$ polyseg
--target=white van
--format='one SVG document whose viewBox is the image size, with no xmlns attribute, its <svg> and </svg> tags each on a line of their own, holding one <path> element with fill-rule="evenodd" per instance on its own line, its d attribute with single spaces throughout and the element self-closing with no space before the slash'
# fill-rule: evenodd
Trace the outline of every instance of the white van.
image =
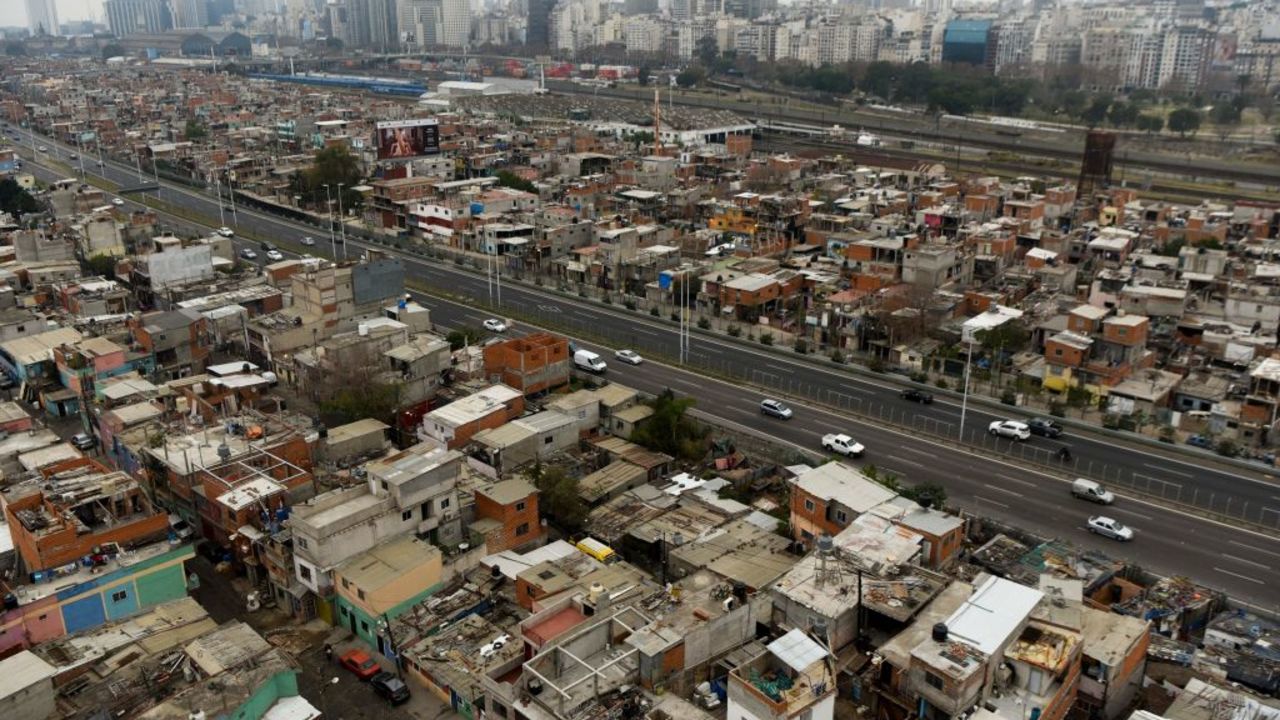
<svg viewBox="0 0 1280 720">
<path fill-rule="evenodd" d="M 590 372 L 600 374 L 604 373 L 607 369 L 607 365 L 599 354 L 588 350 L 580 349 L 575 351 L 573 358 L 574 365 L 580 369 Z"/>
<path fill-rule="evenodd" d="M 1079 478 L 1073 481 L 1071 488 L 1072 495 L 1079 498 L 1106 505 L 1112 504 L 1115 498 L 1113 494 L 1098 483 L 1090 480 Z"/>
<path fill-rule="evenodd" d="M 171 532 L 178 542 L 185 542 L 191 539 L 194 534 L 192 527 L 177 514 L 170 514 L 168 517 Z"/>
</svg>

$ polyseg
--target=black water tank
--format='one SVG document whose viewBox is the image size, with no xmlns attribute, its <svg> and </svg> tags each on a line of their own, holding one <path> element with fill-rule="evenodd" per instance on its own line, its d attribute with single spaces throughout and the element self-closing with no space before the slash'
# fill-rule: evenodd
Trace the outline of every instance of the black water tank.
<svg viewBox="0 0 1280 720">
<path fill-rule="evenodd" d="M 932 629 L 932 637 L 933 641 L 941 643 L 942 642 L 946 642 L 948 637 L 948 629 L 945 623 L 936 623 Z"/>
</svg>

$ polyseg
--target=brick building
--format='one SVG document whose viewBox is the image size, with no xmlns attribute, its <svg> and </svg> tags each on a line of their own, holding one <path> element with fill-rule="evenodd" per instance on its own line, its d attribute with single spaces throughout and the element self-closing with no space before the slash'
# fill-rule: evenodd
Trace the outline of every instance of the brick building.
<svg viewBox="0 0 1280 720">
<path fill-rule="evenodd" d="M 486 376 L 490 382 L 501 383 L 521 391 L 526 396 L 542 393 L 568 384 L 570 378 L 571 362 L 567 338 L 549 333 L 535 333 L 524 337 L 516 338 L 484 347 L 483 353 Z"/>
<path fill-rule="evenodd" d="M 544 535 L 539 516 L 537 489 L 526 480 L 517 478 L 486 486 L 475 491 L 475 506 L 476 522 L 471 527 L 485 537 L 487 550 L 491 554 L 525 547 L 541 541 Z"/>
</svg>

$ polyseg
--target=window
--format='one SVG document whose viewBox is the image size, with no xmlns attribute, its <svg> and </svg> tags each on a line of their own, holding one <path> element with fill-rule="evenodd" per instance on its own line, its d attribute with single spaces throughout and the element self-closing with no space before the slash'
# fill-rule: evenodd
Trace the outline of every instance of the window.
<svg viewBox="0 0 1280 720">
<path fill-rule="evenodd" d="M 312 574 L 310 568 L 304 565 L 298 565 L 299 575 L 303 580 L 308 582 L 312 581 Z"/>
<path fill-rule="evenodd" d="M 516 504 L 516 508 L 515 508 L 517 512 L 523 512 L 526 508 L 526 503 L 523 501 L 521 501 Z"/>
<path fill-rule="evenodd" d="M 945 682 L 942 677 L 930 672 L 925 672 L 925 678 L 926 682 L 929 686 L 939 690 L 943 690 L 945 686 Z"/>
<path fill-rule="evenodd" d="M 440 508 L 443 509 L 450 507 L 450 499 L 445 497 L 440 503 Z"/>
<path fill-rule="evenodd" d="M 125 600 L 128 597 L 126 589 L 121 591 L 115 592 L 112 593 L 112 602 L 120 602 Z"/>
<path fill-rule="evenodd" d="M 835 513 L 836 521 L 842 524 L 848 524 L 848 518 L 846 512 L 842 510 L 837 510 Z"/>
<path fill-rule="evenodd" d="M 342 586 L 345 590 L 349 588 L 349 583 L 348 579 L 344 577 L 341 582 L 342 582 Z"/>
<path fill-rule="evenodd" d="M 813 501 L 807 498 L 804 502 L 804 507 L 807 512 L 814 512 L 816 507 Z"/>
<path fill-rule="evenodd" d="M 406 510 L 402 512 L 402 521 L 407 521 L 411 519 L 412 515 L 412 510 Z"/>
<path fill-rule="evenodd" d="M 382 490 L 386 491 L 388 488 L 387 482 L 384 480 L 380 482 L 381 488 Z"/>
<path fill-rule="evenodd" d="M 1055 356 L 1060 357 L 1064 354 L 1062 348 L 1058 347 L 1059 348 L 1055 348 L 1054 352 Z"/>
<path fill-rule="evenodd" d="M 309 548 L 308 541 L 304 538 L 297 538 L 299 548 L 305 550 Z"/>
<path fill-rule="evenodd" d="M 357 589 L 357 595 L 360 600 L 364 600 L 365 598 L 365 593 L 363 589 Z"/>
<path fill-rule="evenodd" d="M 516 536 L 521 536 L 529 533 L 529 523 L 523 523 L 517 527 L 516 532 Z"/>
<path fill-rule="evenodd" d="M 370 633 L 370 627 L 366 621 L 361 621 L 361 628 L 364 633 Z"/>
<path fill-rule="evenodd" d="M 549 436 L 545 438 L 544 439 L 544 445 L 550 445 L 553 441 L 553 437 Z"/>
</svg>

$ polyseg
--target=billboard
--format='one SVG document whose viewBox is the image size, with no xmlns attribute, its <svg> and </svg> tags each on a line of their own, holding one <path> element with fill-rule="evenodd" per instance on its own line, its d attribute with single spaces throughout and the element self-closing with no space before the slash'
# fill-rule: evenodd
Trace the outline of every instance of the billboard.
<svg viewBox="0 0 1280 720">
<path fill-rule="evenodd" d="M 414 120 L 379 122 L 375 126 L 375 138 L 377 145 L 377 159 L 382 160 L 408 159 L 439 153 L 439 132 L 438 121 L 431 119 L 416 119 Z"/>
</svg>

